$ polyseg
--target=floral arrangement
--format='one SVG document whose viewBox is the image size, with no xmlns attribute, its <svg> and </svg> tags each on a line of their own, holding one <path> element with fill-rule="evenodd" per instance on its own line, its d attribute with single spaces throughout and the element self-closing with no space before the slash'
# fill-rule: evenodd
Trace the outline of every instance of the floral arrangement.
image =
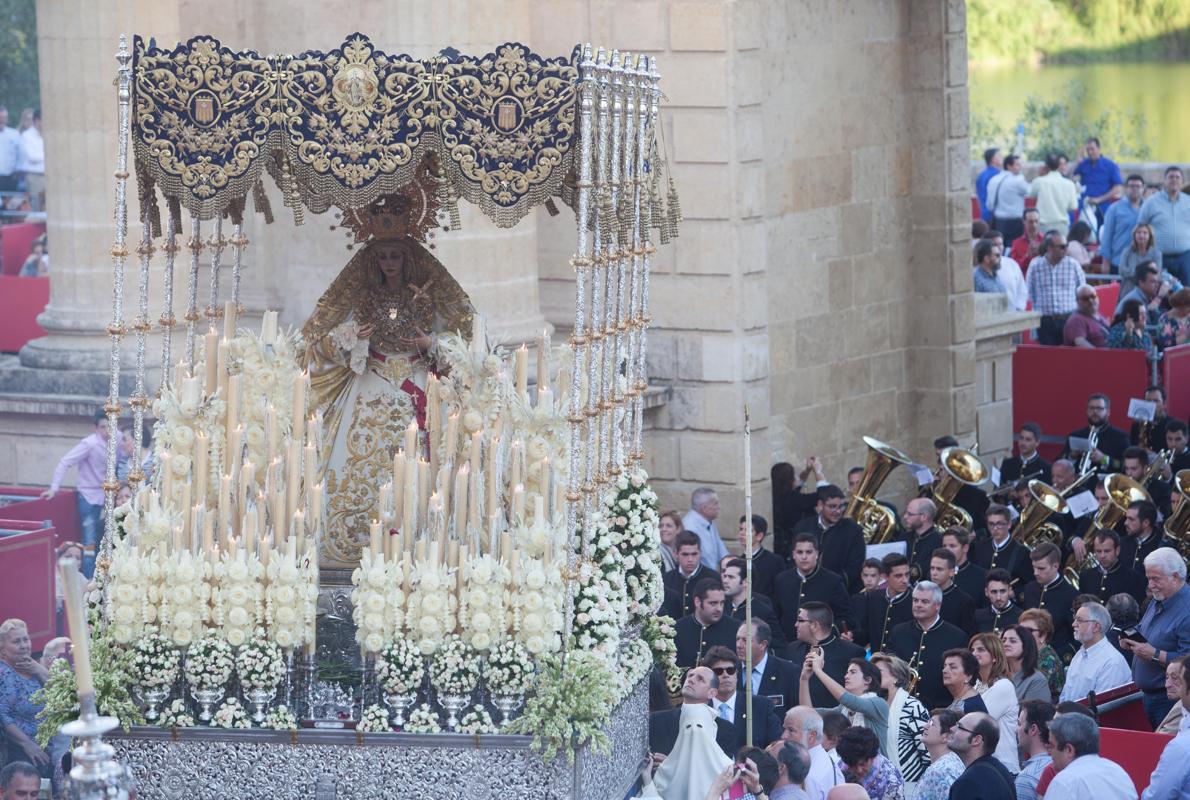
<svg viewBox="0 0 1190 800">
<path fill-rule="evenodd" d="M 212 599 L 212 620 L 228 643 L 234 647 L 239 647 L 247 643 L 257 627 L 264 623 L 264 602 L 262 580 L 264 570 L 256 554 L 239 549 L 238 552 L 225 552 L 214 569 L 215 589 Z"/>
<path fill-rule="evenodd" d="M 146 633 L 146 626 L 157 623 L 157 604 L 160 573 L 157 562 L 124 539 L 114 547 L 107 576 L 107 620 L 110 625 L 113 638 L 120 644 L 130 644 Z"/>
<path fill-rule="evenodd" d="M 472 432 L 493 424 L 507 406 L 512 387 L 504 369 L 506 351 L 499 347 L 490 350 L 480 327 L 476 326 L 476 335 L 469 341 L 456 332 L 439 336 L 437 344 L 437 358 L 449 367 L 439 379 L 439 396 L 459 417 L 460 436 L 470 436 Z M 440 450 L 439 457 L 446 454 Z"/>
<path fill-rule="evenodd" d="M 485 673 L 485 681 L 488 692 L 493 695 L 524 695 L 533 680 L 534 668 L 532 657 L 526 646 L 516 641 L 508 641 L 493 649 L 488 656 Z"/>
<path fill-rule="evenodd" d="M 623 700 L 641 680 L 647 677 L 654 667 L 653 657 L 649 644 L 640 637 L 628 642 L 622 642 L 621 650 L 619 656 L 619 668 L 613 671 L 613 676 L 617 686 L 617 702 Z"/>
<path fill-rule="evenodd" d="M 386 563 L 383 553 L 375 556 L 366 549 L 361 556 L 360 566 L 353 571 L 352 580 L 354 587 L 352 594 L 353 618 L 356 624 L 356 640 L 364 651 L 378 653 L 391 643 L 404 624 L 404 594 L 401 588 L 401 572 L 399 564 Z"/>
<path fill-rule="evenodd" d="M 667 615 L 649 616 L 641 630 L 641 640 L 647 643 L 655 665 L 661 670 L 666 679 L 667 686 L 671 692 L 676 692 L 681 684 L 682 671 L 676 664 L 676 645 L 675 641 L 676 631 L 674 620 Z"/>
<path fill-rule="evenodd" d="M 510 577 L 509 569 L 500 561 L 489 555 L 480 555 L 469 559 L 462 567 L 466 588 L 461 597 L 458 612 L 464 641 L 479 652 L 487 651 L 507 629 L 508 623 L 505 602 L 505 589 Z"/>
<path fill-rule="evenodd" d="M 610 744 L 603 727 L 617 699 L 615 686 L 605 658 L 590 651 L 576 650 L 569 653 L 565 659 L 555 654 L 545 656 L 538 663 L 540 676 L 535 693 L 531 695 L 521 716 L 511 722 L 506 730 L 516 733 L 533 734 L 535 745 L 547 760 L 562 752 L 573 762 L 576 747 L 589 743 L 596 752 L 610 752 Z"/>
<path fill-rule="evenodd" d="M 262 631 L 258 631 L 252 642 L 240 648 L 235 657 L 237 672 L 241 686 L 245 689 L 275 689 L 285 676 L 286 666 L 281 650 L 275 643 L 265 640 Z"/>
<path fill-rule="evenodd" d="M 590 534 L 584 531 L 580 539 L 591 536 L 591 560 L 581 559 L 578 567 L 577 586 L 574 601 L 574 620 L 573 633 L 576 646 L 581 650 L 598 652 L 612 664 L 618 650 L 620 633 L 627 621 L 627 600 L 624 585 L 624 576 L 618 550 L 613 541 L 612 532 L 601 517 Z"/>
<path fill-rule="evenodd" d="M 229 729 L 235 728 L 247 729 L 252 727 L 252 723 L 240 701 L 233 696 L 224 701 L 214 714 L 212 720 L 212 726 Z"/>
<path fill-rule="evenodd" d="M 437 652 L 432 660 L 429 673 L 431 683 L 440 695 L 468 695 L 477 687 L 481 674 L 481 661 L 476 652 L 457 635 L 451 635 Z"/>
<path fill-rule="evenodd" d="M 153 408 L 157 423 L 155 427 L 155 452 L 163 469 L 170 469 L 173 489 L 170 497 L 162 497 L 163 505 L 175 509 L 179 504 L 182 486 L 190 480 L 194 459 L 194 449 L 198 433 L 206 433 L 212 457 L 208 461 L 208 485 L 218 486 L 221 448 L 225 432 L 220 421 L 224 417 L 225 402 L 224 398 L 212 397 L 195 399 L 186 397 L 182 385 L 163 386 Z M 202 375 L 201 368 L 197 363 L 193 374 Z M 210 498 L 196 498 L 192 501 L 206 503 Z M 165 482 L 163 478 L 159 478 L 159 485 L 163 490 Z M 165 507 L 157 506 L 158 510 L 167 513 Z M 138 530 L 129 529 L 135 536 Z M 168 452 L 169 459 L 161 458 Z"/>
<path fill-rule="evenodd" d="M 431 708 L 428 704 L 423 704 L 413 709 L 408 718 L 405 728 L 405 732 L 423 734 L 438 733 L 442 731 L 438 715 Z"/>
<path fill-rule="evenodd" d="M 127 539 L 145 553 L 151 552 L 155 548 L 165 545 L 172 540 L 173 527 L 181 522 L 180 514 L 172 514 L 157 501 L 157 495 L 151 493 L 149 501 L 138 510 L 133 510 L 131 501 L 117 509 L 118 527 L 121 532 L 121 540 Z"/>
<path fill-rule="evenodd" d="M 196 722 L 189 710 L 185 700 L 180 698 L 174 700 L 162 710 L 158 725 L 164 728 L 182 728 L 195 726 Z"/>
<path fill-rule="evenodd" d="M 421 560 L 415 565 L 411 578 L 413 588 L 408 597 L 407 624 L 407 633 L 418 645 L 423 655 L 430 655 L 437 651 L 449 635 L 455 630 L 457 603 L 454 590 L 456 583 L 445 564 L 436 564 Z"/>
<path fill-rule="evenodd" d="M 268 637 L 282 649 L 290 649 L 309 642 L 316 621 L 318 590 L 317 557 L 311 551 L 299 562 L 281 549 L 273 549 L 270 554 L 269 563 L 266 573 L 268 584 L 264 592 L 265 604 L 264 609 Z"/>
<path fill-rule="evenodd" d="M 160 597 L 160 612 L 162 633 L 179 646 L 185 647 L 203 635 L 205 623 L 210 619 L 211 588 L 210 584 L 211 568 L 202 555 L 182 551 L 162 555 Z"/>
<path fill-rule="evenodd" d="M 280 705 L 268 712 L 262 727 L 278 730 L 293 731 L 298 729 L 297 721 L 293 713 L 284 705 Z"/>
<path fill-rule="evenodd" d="M 546 562 L 537 558 L 528 558 L 521 561 L 519 586 L 511 593 L 512 625 L 515 636 L 535 657 L 561 650 L 564 621 L 563 608 L 565 600 L 565 589 L 559 564 Z"/>
<path fill-rule="evenodd" d="M 195 688 L 202 689 L 223 688 L 230 679 L 235 662 L 231 646 L 224 640 L 213 635 L 209 635 L 189 645 L 186 653 L 185 676 L 188 684 Z"/>
<path fill-rule="evenodd" d="M 97 627 L 92 630 L 91 652 L 92 676 L 98 714 L 115 717 L 126 731 L 133 725 L 145 724 L 141 710 L 131 696 L 131 687 L 136 684 L 132 668 L 133 655 L 130 650 L 116 646 L 103 627 Z M 66 660 L 58 659 L 51 665 L 47 682 L 30 697 L 32 703 L 44 706 L 38 717 L 40 721 L 36 736 L 37 741 L 43 748 L 59 732 L 62 725 L 77 719 L 79 711 L 77 688 L 73 671 Z"/>
<path fill-rule="evenodd" d="M 405 638 L 400 638 L 380 653 L 376 665 L 376 674 L 380 685 L 386 694 L 401 695 L 415 694 L 421 685 L 425 675 L 425 662 L 420 650 Z"/>
<path fill-rule="evenodd" d="M 388 732 L 392 730 L 389 721 L 389 713 L 382 705 L 372 704 L 363 709 L 361 719 L 355 729 L 360 732 L 375 733 Z"/>
<path fill-rule="evenodd" d="M 476 735 L 477 734 L 490 734 L 498 732 L 498 728 L 493 722 L 489 713 L 482 705 L 475 705 L 462 716 L 457 729 L 461 733 Z"/>
<path fill-rule="evenodd" d="M 131 670 L 136 679 L 137 684 L 143 688 L 168 687 L 177 679 L 180 667 L 180 655 L 170 640 L 152 631 L 140 638 L 132 648 Z"/>
<path fill-rule="evenodd" d="M 244 427 L 244 444 L 249 460 L 258 465 L 267 464 L 267 447 L 268 415 L 272 413 L 278 431 L 283 434 L 293 429 L 293 415 L 291 387 L 300 347 L 300 338 L 297 331 L 292 329 L 279 331 L 272 344 L 268 346 L 259 335 L 242 327 L 229 343 L 228 364 L 229 373 L 243 375 L 239 421 Z M 263 486 L 266 471 L 262 469 L 256 475 L 258 484 Z M 228 472 L 220 460 L 219 467 L 223 472 Z M 196 365 L 196 374 L 202 374 L 200 366 Z M 212 466 L 217 461 L 212 457 Z"/>
<path fill-rule="evenodd" d="M 664 600 L 660 554 L 659 518 L 657 506 L 658 498 L 648 485 L 648 476 L 643 469 L 636 468 L 618 475 L 614 488 L 605 499 L 605 508 L 612 540 L 618 549 L 624 576 L 629 624 L 644 624 Z"/>
</svg>

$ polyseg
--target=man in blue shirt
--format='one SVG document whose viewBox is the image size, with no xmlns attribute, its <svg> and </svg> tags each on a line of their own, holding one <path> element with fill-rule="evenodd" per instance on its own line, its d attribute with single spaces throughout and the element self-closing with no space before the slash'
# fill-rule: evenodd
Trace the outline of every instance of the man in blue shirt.
<svg viewBox="0 0 1190 800">
<path fill-rule="evenodd" d="M 1165 690 L 1165 670 L 1169 661 L 1190 652 L 1190 589 L 1186 583 L 1186 562 L 1174 548 L 1164 547 L 1155 550 L 1143 560 L 1148 589 L 1152 597 L 1137 628 L 1145 641 L 1137 641 L 1126 636 L 1120 639 L 1120 648 L 1133 654 L 1132 668 L 1134 681 L 1142 692 L 1145 712 L 1155 730 L 1175 702 L 1167 697 Z"/>
<path fill-rule="evenodd" d="M 1142 800 L 1176 800 L 1190 796 L 1190 770 L 1186 769 L 1187 762 L 1190 758 L 1190 661 L 1184 661 L 1182 666 L 1183 691 L 1179 699 L 1183 707 L 1183 716 L 1179 732 L 1175 738 L 1166 745 L 1155 770 L 1152 774 L 1149 786 L 1142 795 Z"/>
<path fill-rule="evenodd" d="M 1182 191 L 1184 178 L 1180 166 L 1170 166 L 1165 170 L 1163 190 L 1151 196 L 1142 203 L 1136 223 L 1147 223 L 1152 227 L 1156 244 L 1162 255 L 1164 268 L 1176 277 L 1185 285 L 1190 283 L 1190 199 Z"/>
<path fill-rule="evenodd" d="M 1131 174 L 1125 181 L 1124 197 L 1121 202 L 1113 202 L 1105 214 L 1099 237 L 1101 252 L 1111 266 L 1111 271 L 1118 274 L 1120 263 L 1132 243 L 1132 232 L 1136 225 L 1145 184 L 1141 175 Z"/>
<path fill-rule="evenodd" d="M 986 167 L 976 178 L 975 187 L 980 209 L 981 218 L 990 225 L 993 221 L 992 211 L 987 207 L 987 196 L 988 182 L 1001 171 L 1002 157 L 998 148 L 989 148 L 983 153 Z"/>
<path fill-rule="evenodd" d="M 1099 225 L 1103 225 L 1105 212 L 1120 196 L 1123 182 L 1118 166 L 1108 158 L 1102 156 L 1099 141 L 1095 136 L 1087 139 L 1083 152 L 1085 156 L 1074 169 L 1073 174 L 1079 176 L 1083 185 L 1085 199 L 1097 205 L 1096 215 Z"/>
</svg>

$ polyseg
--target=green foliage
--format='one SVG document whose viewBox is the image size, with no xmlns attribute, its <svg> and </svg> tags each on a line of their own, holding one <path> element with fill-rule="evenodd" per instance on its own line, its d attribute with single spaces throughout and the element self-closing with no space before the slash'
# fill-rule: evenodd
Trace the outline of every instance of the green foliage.
<svg viewBox="0 0 1190 800">
<path fill-rule="evenodd" d="M 0 0 L 0 103 L 9 108 L 9 124 L 15 128 L 23 108 L 37 108 L 40 104 L 35 0 Z"/>
<path fill-rule="evenodd" d="M 133 700 L 130 691 L 135 682 L 132 670 L 133 653 L 118 647 L 96 627 L 92 627 L 93 635 L 91 646 L 92 675 L 95 688 L 98 714 L 116 717 L 126 731 L 133 724 L 144 724 L 142 713 Z M 51 668 L 49 678 L 45 685 L 32 696 L 32 702 L 44 705 L 38 716 L 41 722 L 37 732 L 37 742 L 44 747 L 65 723 L 78 718 L 79 705 L 74 674 L 66 660 L 56 660 Z"/>
<path fill-rule="evenodd" d="M 1019 62 L 1041 59 L 1061 61 L 1105 60 L 1122 58 L 1145 59 L 1186 57 L 1190 52 L 1190 4 L 1182 0 L 1032 0 L 1024 4 L 1018 0 L 968 0 L 967 24 L 970 58 L 978 63 Z"/>
<path fill-rule="evenodd" d="M 523 713 L 506 728 L 511 733 L 533 734 L 535 746 L 548 761 L 561 752 L 573 762 L 576 747 L 586 744 L 598 752 L 610 753 L 610 742 L 603 727 L 616 700 L 615 683 L 604 660 L 596 654 L 585 651 L 573 651 L 565 656 L 554 654 L 542 657 L 538 665 L 538 677 L 535 692 L 528 699 Z"/>
<path fill-rule="evenodd" d="M 1147 142 L 1145 118 L 1138 115 L 1128 117 L 1116 112 L 1106 111 L 1091 119 L 1083 112 L 1087 106 L 1088 88 L 1081 80 L 1071 81 L 1065 95 L 1057 99 L 1049 99 L 1031 95 L 1024 102 L 1018 123 L 1025 127 L 1025 156 L 1031 160 L 1041 160 L 1050 152 L 1065 153 L 1071 161 L 1077 161 L 1079 153 L 1088 137 L 1095 136 L 1106 142 L 1113 143 L 1112 157 L 1145 160 L 1152 157 Z M 1016 125 L 1002 130 L 987 113 L 972 112 L 970 120 L 970 145 L 973 159 L 981 158 L 984 149 L 995 146 L 1011 152 L 1016 150 Z"/>
</svg>

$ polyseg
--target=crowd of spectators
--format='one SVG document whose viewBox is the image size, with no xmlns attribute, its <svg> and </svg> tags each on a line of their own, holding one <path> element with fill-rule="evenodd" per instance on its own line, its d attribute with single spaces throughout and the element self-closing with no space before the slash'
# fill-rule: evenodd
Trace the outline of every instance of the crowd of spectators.
<svg viewBox="0 0 1190 800">
<path fill-rule="evenodd" d="M 26 109 L 21 113 L 17 128 L 10 126 L 9 110 L 0 103 L 0 213 L 0 220 L 11 213 L 20 214 L 27 211 L 42 212 L 45 208 L 45 151 L 40 110 Z"/>
<path fill-rule="evenodd" d="M 1013 483 L 1042 473 L 1056 484 L 1079 480 L 1070 460 L 1042 463 L 1034 451 L 1042 432 L 1032 425 L 1021 434 L 1034 445 L 1003 465 L 1011 500 L 1007 506 L 988 502 L 972 515 L 976 529 L 935 527 L 939 507 L 928 497 L 913 498 L 897 516 L 896 549 L 879 559 L 866 557 L 863 531 L 843 512 L 864 470 L 850 469 L 847 492 L 826 481 L 815 458 L 800 472 L 787 463 L 773 466 L 773 527 L 760 514 L 740 521 L 737 552 L 752 555 L 751 590 L 747 561 L 719 537 L 720 501 L 708 487 L 695 490 L 689 513 L 668 512 L 662 516 L 666 598 L 662 611 L 677 618 L 678 665 L 687 671 L 683 702 L 708 706 L 715 722 L 704 735 L 731 763 L 687 797 L 858 797 L 918 800 L 945 798 L 1138 798 L 1132 778 L 1116 763 L 1100 755 L 1095 697 L 1135 683 L 1153 730 L 1173 734 L 1144 798 L 1183 798 L 1190 789 L 1187 658 L 1190 648 L 1190 589 L 1186 585 L 1186 561 L 1157 530 L 1143 502 L 1128 515 L 1118 531 L 1089 527 L 1090 519 L 1071 518 L 1061 540 L 1025 548 L 1010 528 L 1027 498 Z M 681 711 L 661 702 L 650 720 L 650 746 L 660 773 L 673 754 Z M 742 752 L 749 730 L 752 744 L 772 755 L 786 784 L 766 783 L 760 762 Z M 1091 463 L 1104 469 L 1147 468 L 1123 435 L 1129 459 L 1094 452 Z M 706 680 L 706 693 L 689 698 L 690 681 Z M 1107 425 L 1106 407 L 1091 423 Z M 744 691 L 753 692 L 750 720 Z M 752 673 L 746 676 L 750 632 Z M 1062 564 L 1086 567 L 1073 573 Z"/>
</svg>

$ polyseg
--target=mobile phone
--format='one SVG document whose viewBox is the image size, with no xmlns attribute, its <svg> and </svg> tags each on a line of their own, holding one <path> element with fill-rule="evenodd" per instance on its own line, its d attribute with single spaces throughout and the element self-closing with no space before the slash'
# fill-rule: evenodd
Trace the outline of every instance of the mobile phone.
<svg viewBox="0 0 1190 800">
<path fill-rule="evenodd" d="M 1121 633 L 1120 638 L 1129 640 L 1138 643 L 1147 643 L 1147 639 L 1136 627 L 1131 627 L 1124 629 Z"/>
</svg>

